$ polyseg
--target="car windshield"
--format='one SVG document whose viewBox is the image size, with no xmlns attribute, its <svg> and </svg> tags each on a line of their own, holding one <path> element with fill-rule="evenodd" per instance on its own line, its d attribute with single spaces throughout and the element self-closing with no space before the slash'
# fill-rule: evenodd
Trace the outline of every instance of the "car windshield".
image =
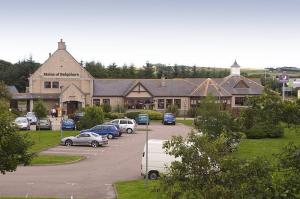
<svg viewBox="0 0 300 199">
<path fill-rule="evenodd" d="M 31 117 L 36 115 L 32 112 L 29 112 L 28 111 L 27 116 Z"/>
<path fill-rule="evenodd" d="M 69 124 L 73 124 L 75 122 L 71 119 L 66 119 L 68 120 L 63 120 L 64 123 Z"/>
<path fill-rule="evenodd" d="M 27 121 L 27 119 L 25 118 L 17 118 L 16 121 L 16 123 L 26 123 Z"/>
<path fill-rule="evenodd" d="M 41 123 L 48 123 L 48 120 L 47 119 L 43 119 L 38 121 Z"/>
</svg>

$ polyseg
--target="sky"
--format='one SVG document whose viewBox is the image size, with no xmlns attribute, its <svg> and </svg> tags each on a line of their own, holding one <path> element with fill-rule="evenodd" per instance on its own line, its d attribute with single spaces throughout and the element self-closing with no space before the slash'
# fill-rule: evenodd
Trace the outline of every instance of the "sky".
<svg viewBox="0 0 300 199">
<path fill-rule="evenodd" d="M 181 64 L 214 67 L 230 67 L 235 59 L 243 68 L 256 68 L 288 66 L 300 67 L 300 0 L 158 0 L 39 0 L 0 0 L 0 58 L 14 63 L 32 56 L 35 61 L 42 63 L 48 58 L 48 54 L 54 52 L 57 48 L 57 42 L 62 38 L 66 43 L 68 51 L 79 61 L 99 61 L 106 65 L 114 62 L 121 66 L 125 64 L 144 65 L 148 61 L 152 63 L 175 64 Z"/>
</svg>

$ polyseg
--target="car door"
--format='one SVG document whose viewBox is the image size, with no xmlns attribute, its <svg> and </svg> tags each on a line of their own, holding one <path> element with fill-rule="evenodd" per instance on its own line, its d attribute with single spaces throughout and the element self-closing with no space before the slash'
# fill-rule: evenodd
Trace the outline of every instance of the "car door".
<svg viewBox="0 0 300 199">
<path fill-rule="evenodd" d="M 124 129 L 127 129 L 127 120 L 120 120 L 120 127 Z"/>
<path fill-rule="evenodd" d="M 83 133 L 84 134 L 80 134 L 77 139 L 77 145 L 87 145 L 90 143 L 88 142 L 91 136 L 89 135 L 91 134 L 87 134 Z"/>
</svg>

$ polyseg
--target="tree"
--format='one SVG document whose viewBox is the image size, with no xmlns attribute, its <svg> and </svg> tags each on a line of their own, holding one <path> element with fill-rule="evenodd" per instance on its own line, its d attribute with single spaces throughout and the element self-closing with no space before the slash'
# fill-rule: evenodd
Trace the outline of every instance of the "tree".
<svg viewBox="0 0 300 199">
<path fill-rule="evenodd" d="M 13 118 L 12 114 L 8 110 L 8 104 L 6 101 L 0 100 L 0 171 L 3 175 L 7 172 L 11 172 L 16 170 L 17 166 L 21 164 L 28 165 L 33 155 L 32 153 L 28 152 L 29 149 L 33 144 L 27 139 L 26 134 L 21 134 L 16 132 L 16 128 L 12 125 Z"/>
<path fill-rule="evenodd" d="M 245 198 L 297 198 L 300 190 L 300 183 L 299 178 L 300 148 L 295 146 L 289 147 L 280 154 L 278 159 L 280 163 L 275 166 L 266 159 L 261 157 L 248 160 L 242 160 L 228 155 L 229 151 L 225 139 L 221 136 L 213 140 L 207 135 L 201 136 L 191 133 L 184 139 L 181 137 L 174 137 L 169 141 L 165 142 L 164 147 L 166 153 L 176 157 L 177 161 L 172 162 L 170 167 L 167 168 L 168 172 L 160 177 L 158 188 L 163 198 L 180 199 L 196 199 L 203 198 L 207 199 L 222 198 L 230 198 L 234 199 Z"/>
<path fill-rule="evenodd" d="M 39 100 L 34 104 L 33 111 L 34 112 L 36 113 L 34 114 L 38 117 L 36 118 L 42 118 L 46 117 L 48 112 L 43 102 L 44 101 Z"/>
<path fill-rule="evenodd" d="M 89 106 L 91 107 L 86 107 L 84 110 L 84 116 L 80 119 L 79 124 L 80 128 L 85 129 L 91 128 L 92 127 L 96 125 L 102 124 L 104 121 L 104 114 L 101 107 L 95 106 Z"/>
<path fill-rule="evenodd" d="M 2 81 L 0 81 L 0 99 L 9 100 L 11 97 L 11 95 L 8 90 L 4 82 Z"/>
</svg>

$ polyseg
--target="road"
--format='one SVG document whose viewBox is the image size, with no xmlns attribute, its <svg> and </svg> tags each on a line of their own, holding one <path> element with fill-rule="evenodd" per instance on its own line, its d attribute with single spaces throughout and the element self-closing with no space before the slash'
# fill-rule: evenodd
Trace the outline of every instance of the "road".
<svg viewBox="0 0 300 199">
<path fill-rule="evenodd" d="M 138 130 L 136 134 L 123 134 L 121 138 L 110 140 L 108 146 L 96 148 L 72 146 L 73 147 L 57 146 L 41 153 L 48 154 L 77 154 L 86 156 L 86 159 L 77 163 L 52 166 L 36 166 L 18 167 L 17 171 L 0 176 L 0 196 L 45 197 L 69 198 L 110 199 L 115 198 L 115 195 L 112 184 L 118 181 L 123 181 L 141 178 L 140 173 L 140 168 L 143 149 L 145 141 L 145 132 Z M 174 135 L 186 135 L 190 132 L 190 128 L 181 124 L 174 126 L 165 126 L 158 124 L 150 124 L 149 138 L 162 139 L 167 139 Z"/>
</svg>

